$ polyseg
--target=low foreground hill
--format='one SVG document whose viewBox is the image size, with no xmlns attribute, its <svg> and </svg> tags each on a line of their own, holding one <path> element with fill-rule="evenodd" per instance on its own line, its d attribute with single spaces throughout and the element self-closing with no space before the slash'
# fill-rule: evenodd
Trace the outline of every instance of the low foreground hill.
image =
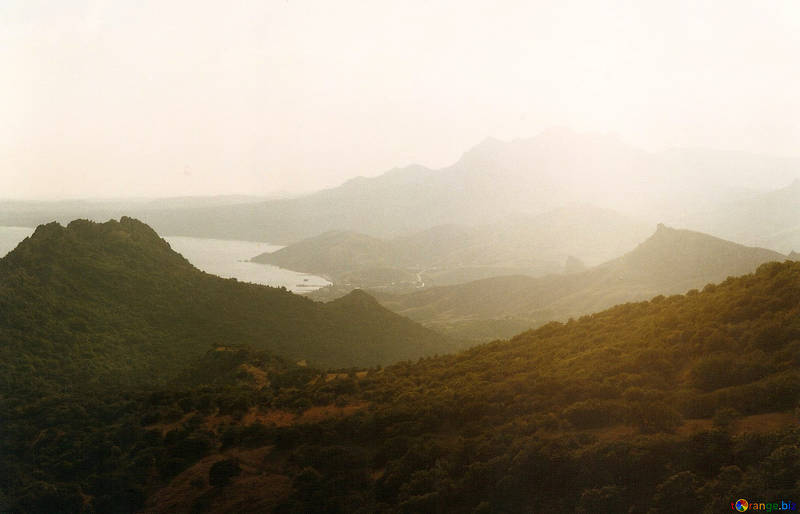
<svg viewBox="0 0 800 514">
<path fill-rule="evenodd" d="M 247 344 L 293 360 L 305 359 L 320 366 L 361 366 L 385 364 L 453 349 L 451 341 L 383 308 L 372 298 L 359 290 L 329 304 L 320 304 L 281 289 L 223 279 L 197 270 L 146 225 L 129 218 L 100 224 L 77 220 L 66 227 L 56 224 L 42 226 L 0 262 L 0 381 L 5 388 L 35 389 L 37 384 L 54 380 L 69 388 L 71 383 L 157 380 L 183 367 L 187 359 L 199 356 L 215 345 Z"/>
<path fill-rule="evenodd" d="M 520 275 L 493 278 L 447 287 L 436 287 L 405 295 L 380 295 L 381 302 L 392 310 L 447 333 L 456 334 L 464 338 L 509 336 L 525 327 L 538 326 L 550 320 L 563 320 L 626 302 L 642 300 L 660 294 L 677 294 L 734 276 L 751 272 L 765 262 L 787 260 L 786 256 L 770 250 L 748 247 L 693 231 L 673 229 L 660 224 L 655 233 L 629 253 L 583 272 L 535 278 Z"/>
<path fill-rule="evenodd" d="M 0 396 L 4 428 L 0 466 L 3 512 L 188 512 L 473 513 L 561 512 L 610 513 L 724 512 L 736 500 L 794 502 L 800 497 L 800 432 L 797 410 L 800 393 L 800 262 L 762 264 L 757 272 L 684 294 L 623 305 L 563 324 L 555 322 L 508 340 L 479 346 L 461 353 L 379 368 L 323 373 L 243 348 L 218 348 L 191 364 L 187 371 L 163 387 L 76 395 L 58 388 L 34 400 Z"/>
</svg>

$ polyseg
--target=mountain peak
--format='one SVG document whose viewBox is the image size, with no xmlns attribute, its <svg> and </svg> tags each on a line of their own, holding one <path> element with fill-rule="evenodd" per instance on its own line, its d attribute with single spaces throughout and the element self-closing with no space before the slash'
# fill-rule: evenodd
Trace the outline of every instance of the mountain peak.
<svg viewBox="0 0 800 514">
<path fill-rule="evenodd" d="M 123 233 L 141 239 L 149 239 L 155 242 L 164 242 L 156 232 L 146 224 L 136 219 L 126 216 L 122 216 L 119 221 L 113 219 L 100 223 L 85 219 L 76 219 L 64 226 L 55 221 L 37 226 L 31 238 L 33 240 L 39 240 L 54 237 L 70 235 L 80 238 L 93 237 L 99 237 L 112 233 Z"/>
<path fill-rule="evenodd" d="M 352 306 L 379 305 L 376 299 L 361 289 L 355 289 L 342 297 L 332 301 L 330 304 L 342 306 Z"/>
<path fill-rule="evenodd" d="M 704 269 L 711 277 L 726 262 L 730 267 L 730 274 L 745 273 L 753 270 L 757 264 L 770 261 L 783 261 L 786 257 L 776 252 L 762 248 L 746 246 L 703 233 L 685 229 L 675 229 L 660 223 L 653 235 L 617 261 L 633 265 L 642 271 L 671 273 L 678 268 L 699 273 Z"/>
<path fill-rule="evenodd" d="M 586 265 L 578 258 L 571 255 L 567 257 L 564 267 L 564 273 L 567 274 L 581 272 L 587 269 Z"/>
<path fill-rule="evenodd" d="M 481 141 L 481 142 L 477 144 L 474 148 L 495 148 L 504 144 L 504 142 L 497 138 L 492 136 L 488 136 Z"/>
<path fill-rule="evenodd" d="M 714 239 L 713 236 L 683 229 L 678 229 L 670 227 L 662 223 L 658 223 L 655 232 L 648 238 L 639 245 L 641 247 L 650 246 L 654 244 L 673 242 L 680 239 L 688 237 L 694 237 Z"/>
<path fill-rule="evenodd" d="M 668 226 L 663 223 L 658 223 L 656 229 L 655 235 L 662 234 L 660 235 L 671 234 L 676 234 L 680 232 L 680 230 Z"/>
<path fill-rule="evenodd" d="M 57 235 L 62 233 L 66 228 L 59 223 L 54 221 L 52 222 L 38 225 L 35 229 L 33 234 L 30 237 L 30 239 L 39 239 L 53 237 Z"/>
<path fill-rule="evenodd" d="M 393 176 L 397 175 L 416 176 L 425 176 L 431 173 L 432 170 L 423 165 L 414 163 L 406 166 L 398 167 L 393 168 L 383 174 L 383 176 Z"/>
<path fill-rule="evenodd" d="M 486 137 L 482 141 L 465 152 L 459 160 L 459 162 L 469 162 L 478 161 L 482 162 L 496 157 L 508 144 L 494 137 Z"/>
<path fill-rule="evenodd" d="M 146 262 L 148 266 L 192 267 L 181 255 L 173 251 L 167 242 L 160 237 L 150 226 L 136 219 L 124 216 L 118 221 L 113 219 L 102 223 L 81 219 L 75 220 L 64 226 L 56 222 L 39 225 L 31 236 L 19 244 L 4 260 L 7 265 L 19 265 L 26 268 L 31 262 L 50 267 L 62 267 L 60 259 L 64 258 L 68 261 L 80 262 L 93 267 L 98 266 L 97 262 L 106 260 L 120 264 L 124 263 L 129 266 L 139 266 Z"/>
</svg>

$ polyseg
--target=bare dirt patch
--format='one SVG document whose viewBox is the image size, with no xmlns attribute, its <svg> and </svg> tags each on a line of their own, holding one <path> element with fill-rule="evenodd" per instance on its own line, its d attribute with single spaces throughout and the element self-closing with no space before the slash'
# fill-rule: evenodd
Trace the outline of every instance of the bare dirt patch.
<svg viewBox="0 0 800 514">
<path fill-rule="evenodd" d="M 256 423 L 260 423 L 267 426 L 273 426 L 280 427 L 289 426 L 294 423 L 294 422 L 298 415 L 287 411 L 279 410 L 273 410 L 261 411 L 257 408 L 251 408 L 242 420 L 242 424 L 248 426 Z"/>
<path fill-rule="evenodd" d="M 347 417 L 367 407 L 370 403 L 366 402 L 357 402 L 343 406 L 330 405 L 324 406 L 315 406 L 308 409 L 302 413 L 296 421 L 298 423 L 316 423 L 328 419 L 338 417 Z"/>
<path fill-rule="evenodd" d="M 240 366 L 242 370 L 243 370 L 252 376 L 256 384 L 259 389 L 269 386 L 270 383 L 267 376 L 267 373 L 263 370 L 249 364 L 245 363 Z"/>
<path fill-rule="evenodd" d="M 348 378 L 349 375 L 346 373 L 327 373 L 325 376 L 325 382 L 330 382 L 337 379 L 343 379 Z"/>
<path fill-rule="evenodd" d="M 158 423 L 150 425 L 143 427 L 147 430 L 160 430 L 162 437 L 171 431 L 180 428 L 191 418 L 196 414 L 196 411 L 193 411 L 186 414 L 180 419 L 174 422 L 170 423 Z"/>
</svg>

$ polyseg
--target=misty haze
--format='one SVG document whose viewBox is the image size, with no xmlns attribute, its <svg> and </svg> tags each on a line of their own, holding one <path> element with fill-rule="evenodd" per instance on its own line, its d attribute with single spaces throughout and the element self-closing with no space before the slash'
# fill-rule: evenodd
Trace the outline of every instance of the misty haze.
<svg viewBox="0 0 800 514">
<path fill-rule="evenodd" d="M 0 7 L 0 346 L 0 512 L 17 513 L 624 513 L 794 511 L 800 498 L 800 98 L 800 4 L 793 2 L 514 1 L 376 2 L 289 0 L 243 3 L 87 1 L 60 4 L 11 0 Z"/>
</svg>

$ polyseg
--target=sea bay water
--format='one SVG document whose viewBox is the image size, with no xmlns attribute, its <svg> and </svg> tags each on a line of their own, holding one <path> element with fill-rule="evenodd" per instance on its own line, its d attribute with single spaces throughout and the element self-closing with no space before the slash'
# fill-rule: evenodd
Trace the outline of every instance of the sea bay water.
<svg viewBox="0 0 800 514">
<path fill-rule="evenodd" d="M 34 232 L 34 228 L 22 227 L 0 226 L 0 258 L 5 257 L 7 253 L 14 249 L 19 243 Z"/>
<path fill-rule="evenodd" d="M 173 236 L 164 238 L 174 250 L 181 254 L 200 270 L 226 278 L 235 278 L 241 281 L 261 284 L 277 287 L 283 286 L 294 292 L 309 292 L 331 284 L 322 277 L 293 271 L 270 265 L 249 262 L 253 257 L 266 252 L 273 252 L 283 247 L 258 242 Z"/>
<path fill-rule="evenodd" d="M 243 241 L 173 236 L 164 238 L 176 252 L 180 253 L 196 267 L 201 270 L 225 278 L 235 278 L 241 281 L 286 288 L 294 292 L 308 292 L 331 284 L 322 277 L 297 272 L 270 265 L 249 262 L 250 259 L 262 253 L 276 251 L 283 247 L 266 243 Z M 34 228 L 0 226 L 0 257 L 3 257 L 24 239 L 33 233 Z"/>
</svg>

